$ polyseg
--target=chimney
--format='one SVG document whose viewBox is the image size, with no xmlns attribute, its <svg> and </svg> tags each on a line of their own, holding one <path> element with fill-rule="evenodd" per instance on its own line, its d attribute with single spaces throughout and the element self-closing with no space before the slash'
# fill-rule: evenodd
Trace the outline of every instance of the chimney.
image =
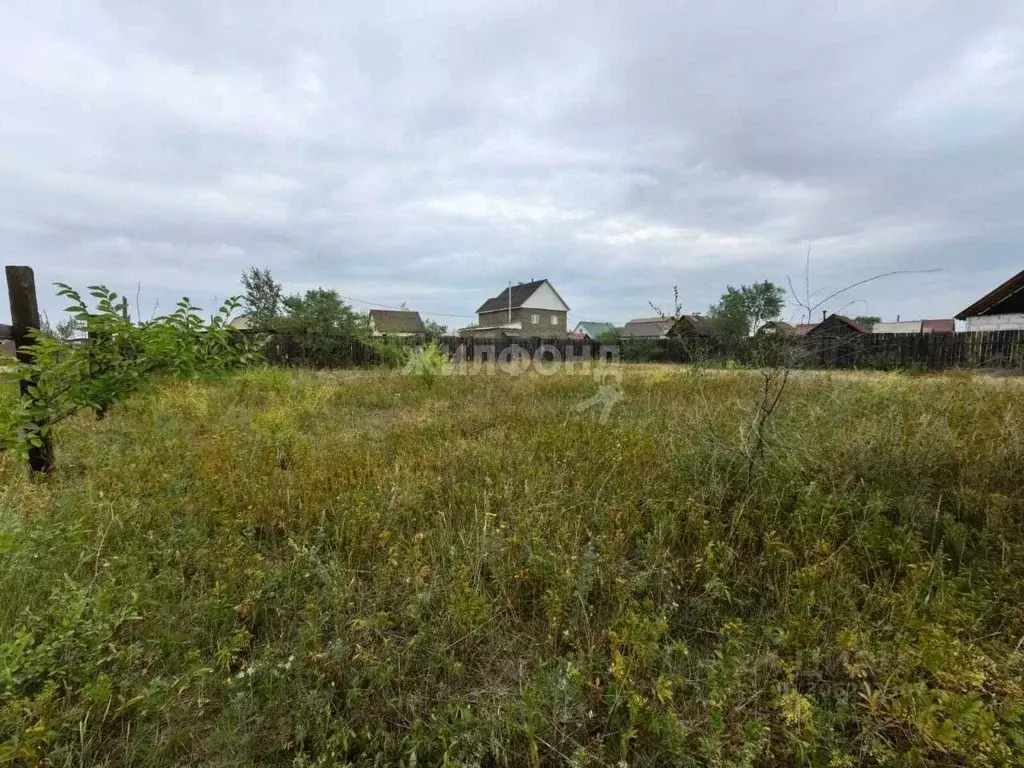
<svg viewBox="0 0 1024 768">
<path fill-rule="evenodd" d="M 900 314 L 897 314 L 896 321 L 897 323 L 900 322 Z"/>
<path fill-rule="evenodd" d="M 824 321 L 827 317 L 827 313 L 826 310 L 822 310 L 822 319 L 823 323 Z"/>
</svg>

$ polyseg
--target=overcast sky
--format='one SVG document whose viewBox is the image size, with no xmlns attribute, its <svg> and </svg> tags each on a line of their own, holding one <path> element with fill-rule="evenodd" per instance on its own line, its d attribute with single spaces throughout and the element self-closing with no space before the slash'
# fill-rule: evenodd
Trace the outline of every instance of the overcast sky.
<svg viewBox="0 0 1024 768">
<path fill-rule="evenodd" d="M 457 328 L 508 282 L 548 277 L 571 306 L 570 323 L 650 315 L 649 300 L 667 306 L 677 284 L 685 311 L 704 311 L 728 285 L 791 278 L 804 293 L 806 243 L 811 242 L 810 291 L 826 291 L 889 270 L 936 269 L 932 274 L 888 278 L 850 292 L 827 308 L 888 319 L 951 316 L 1024 266 L 1024 4 L 1017 0 L 691 2 L 459 1 L 370 3 L 170 0 L 166 2 L 9 0 L 0 5 L 0 252 L 5 262 L 35 266 L 43 305 L 54 320 L 61 306 L 48 282 L 102 283 L 141 298 L 143 316 L 185 294 L 205 308 L 238 290 L 238 274 L 250 264 L 269 267 L 290 293 L 322 284 L 348 297 L 395 307 L 402 301 Z"/>
</svg>

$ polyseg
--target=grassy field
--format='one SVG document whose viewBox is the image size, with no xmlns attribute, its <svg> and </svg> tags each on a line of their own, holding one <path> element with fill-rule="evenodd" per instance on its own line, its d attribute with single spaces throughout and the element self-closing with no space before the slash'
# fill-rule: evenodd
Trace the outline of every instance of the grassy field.
<svg viewBox="0 0 1024 768">
<path fill-rule="evenodd" d="M 22 464 L 0 455 L 0 764 L 71 766 L 424 765 L 538 766 L 1021 765 L 1024 757 L 1024 385 L 967 376 L 804 375 L 794 378 L 765 429 L 764 456 L 749 461 L 762 382 L 757 372 L 703 373 L 678 367 L 626 370 L 608 417 L 575 408 L 599 390 L 592 376 L 474 376 L 426 380 L 394 374 L 334 375 L 264 369 L 213 382 L 169 382 L 118 405 L 105 420 L 73 419 L 57 435 L 58 473 L 42 484 L 28 481 Z"/>
</svg>

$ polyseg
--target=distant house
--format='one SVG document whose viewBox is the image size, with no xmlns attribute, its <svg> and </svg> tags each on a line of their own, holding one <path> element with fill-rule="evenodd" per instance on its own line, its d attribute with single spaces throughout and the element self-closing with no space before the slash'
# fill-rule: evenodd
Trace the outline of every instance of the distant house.
<svg viewBox="0 0 1024 768">
<path fill-rule="evenodd" d="M 418 312 L 412 311 L 388 310 L 374 309 L 369 311 L 369 324 L 372 335 L 378 337 L 382 336 L 403 337 L 422 335 L 426 333 L 426 329 Z"/>
<path fill-rule="evenodd" d="M 477 309 L 479 324 L 459 329 L 459 335 L 488 338 L 517 337 L 565 338 L 567 334 L 567 315 L 569 307 L 547 279 L 543 279 L 510 286 L 486 301 Z"/>
<path fill-rule="evenodd" d="M 250 330 L 252 327 L 251 318 L 246 315 L 241 315 L 234 318 L 229 322 L 229 326 L 238 330 Z"/>
<path fill-rule="evenodd" d="M 820 323 L 814 326 L 803 335 L 809 336 L 848 336 L 872 333 L 869 328 L 845 316 L 833 314 L 827 317 Z"/>
<path fill-rule="evenodd" d="M 921 321 L 899 321 L 897 322 L 883 322 L 875 323 L 871 328 L 871 332 L 875 334 L 907 334 L 912 335 L 921 333 L 922 326 Z"/>
<path fill-rule="evenodd" d="M 805 336 L 819 324 L 813 323 L 800 323 L 793 326 L 793 334 L 796 336 Z"/>
<path fill-rule="evenodd" d="M 684 314 L 676 318 L 666 317 L 639 318 L 628 321 L 624 327 L 618 331 L 620 339 L 651 339 L 675 337 L 686 338 L 707 338 L 718 335 L 716 330 L 708 319 L 696 314 Z"/>
<path fill-rule="evenodd" d="M 782 321 L 768 321 L 755 332 L 755 336 L 791 336 L 796 335 L 796 327 L 789 323 Z"/>
<path fill-rule="evenodd" d="M 583 339 L 596 339 L 603 335 L 615 332 L 616 328 L 613 323 L 582 321 L 577 324 L 573 331 L 569 334 L 570 338 Z"/>
<path fill-rule="evenodd" d="M 972 331 L 1024 330 L 1024 271 L 1021 271 L 957 315 L 955 319 L 965 321 L 967 330 Z"/>
<path fill-rule="evenodd" d="M 669 336 L 684 338 L 710 338 L 719 335 L 718 331 L 708 319 L 696 314 L 686 314 L 678 317 L 669 332 Z"/>
<path fill-rule="evenodd" d="M 674 324 L 672 318 L 660 317 L 651 318 L 637 318 L 628 321 L 619 332 L 620 339 L 644 339 L 667 338 Z"/>
<path fill-rule="evenodd" d="M 873 325 L 870 331 L 875 334 L 905 334 L 914 335 L 955 331 L 955 321 L 950 319 L 934 320 L 902 321 L 885 323 L 881 322 Z"/>
</svg>

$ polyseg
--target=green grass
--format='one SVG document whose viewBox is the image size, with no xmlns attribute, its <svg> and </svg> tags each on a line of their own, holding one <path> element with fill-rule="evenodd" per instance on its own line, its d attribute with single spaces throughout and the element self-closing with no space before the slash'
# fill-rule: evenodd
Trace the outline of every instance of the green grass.
<svg viewBox="0 0 1024 768">
<path fill-rule="evenodd" d="M 761 386 L 757 373 L 628 369 L 607 423 L 573 408 L 599 389 L 587 376 L 443 377 L 432 383 L 393 374 L 337 375 L 261 370 L 214 382 L 169 382 L 118 405 L 103 422 L 79 417 L 58 429 L 56 476 L 34 484 L 8 456 L 0 464 L 0 763 L 61 766 L 434 765 L 532 766 L 1019 765 L 1024 759 L 1024 386 L 963 376 L 803 375 L 795 378 L 768 426 L 765 457 L 750 471 L 746 453 Z"/>
</svg>

